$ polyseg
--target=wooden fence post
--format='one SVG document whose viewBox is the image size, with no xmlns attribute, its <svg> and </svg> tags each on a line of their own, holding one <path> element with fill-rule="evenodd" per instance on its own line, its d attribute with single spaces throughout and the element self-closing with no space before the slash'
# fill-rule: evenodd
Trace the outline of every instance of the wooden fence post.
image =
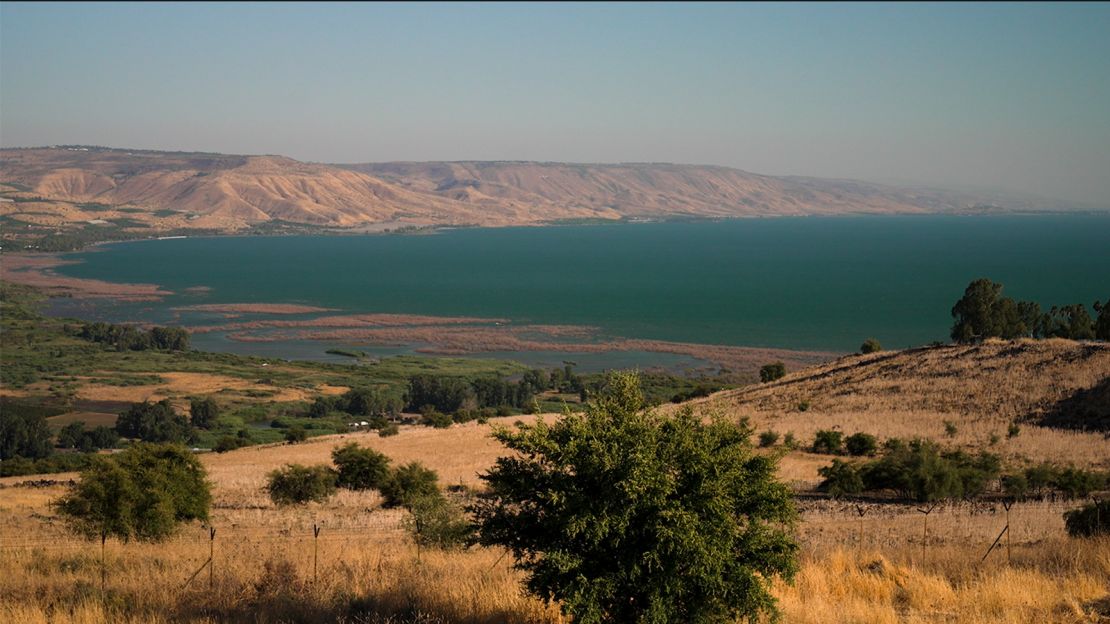
<svg viewBox="0 0 1110 624">
<path fill-rule="evenodd" d="M 209 575 L 209 586 L 210 592 L 214 587 L 214 540 L 216 533 L 216 529 L 213 527 L 209 527 L 210 539 Z"/>
<path fill-rule="evenodd" d="M 1006 525 L 1005 529 L 1006 537 L 1007 562 L 1008 566 L 1012 563 L 1011 558 L 1011 535 L 1010 510 L 1014 503 L 1012 499 L 1010 500 L 1004 500 L 1002 503 L 1006 513 Z"/>
<path fill-rule="evenodd" d="M 318 538 L 321 528 L 315 522 L 313 526 L 314 540 L 314 549 L 313 572 L 313 584 L 316 585 L 317 581 L 318 544 Z"/>
<path fill-rule="evenodd" d="M 859 525 L 857 543 L 857 549 L 858 553 L 862 553 L 862 538 L 864 530 L 864 521 L 863 519 L 867 509 L 856 503 L 855 508 L 859 518 Z"/>
<path fill-rule="evenodd" d="M 922 565 L 924 564 L 926 557 L 927 533 L 927 519 L 929 514 L 936 508 L 938 503 L 934 503 L 926 509 L 918 508 L 917 512 L 924 514 L 923 542 L 922 543 Z"/>
</svg>

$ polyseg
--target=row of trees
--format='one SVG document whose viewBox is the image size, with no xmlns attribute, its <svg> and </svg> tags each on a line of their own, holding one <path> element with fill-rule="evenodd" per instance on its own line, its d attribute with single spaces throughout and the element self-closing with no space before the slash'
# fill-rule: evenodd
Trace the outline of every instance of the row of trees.
<svg viewBox="0 0 1110 624">
<path fill-rule="evenodd" d="M 82 338 L 91 341 L 109 345 L 120 351 L 156 349 L 174 351 L 184 351 L 189 349 L 189 334 L 185 329 L 178 327 L 154 327 L 146 331 L 131 325 L 112 324 L 103 322 L 84 324 L 77 334 Z"/>
<path fill-rule="evenodd" d="M 1053 306 L 1048 312 L 1042 312 L 1040 305 L 1035 302 L 1014 300 L 1002 295 L 1003 285 L 983 278 L 974 280 L 968 285 L 962 298 L 953 306 L 951 313 L 955 320 L 951 330 L 951 339 L 961 343 L 977 342 L 990 337 L 1009 339 L 1024 337 L 1045 338 L 1055 337 L 1082 340 L 1097 339 L 1110 341 L 1110 298 L 1105 303 L 1093 302 L 1098 319 L 1093 319 L 1085 305 L 1077 303 L 1060 307 Z"/>
</svg>

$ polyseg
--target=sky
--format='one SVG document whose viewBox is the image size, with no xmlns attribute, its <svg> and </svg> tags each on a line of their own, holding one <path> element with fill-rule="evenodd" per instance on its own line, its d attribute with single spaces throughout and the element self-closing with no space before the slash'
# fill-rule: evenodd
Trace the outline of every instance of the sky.
<svg viewBox="0 0 1110 624">
<path fill-rule="evenodd" d="M 4 2 L 0 4 L 0 146 L 13 147 L 67 144 L 251 154 L 280 154 L 307 161 L 344 163 L 402 160 L 515 160 L 716 164 L 767 174 L 820 176 L 962 189 L 1007 190 L 1110 207 L 1110 3 L 1046 4 L 720 4 L 615 3 L 611 4 L 307 4 L 283 3 L 197 4 L 31 4 Z"/>
</svg>

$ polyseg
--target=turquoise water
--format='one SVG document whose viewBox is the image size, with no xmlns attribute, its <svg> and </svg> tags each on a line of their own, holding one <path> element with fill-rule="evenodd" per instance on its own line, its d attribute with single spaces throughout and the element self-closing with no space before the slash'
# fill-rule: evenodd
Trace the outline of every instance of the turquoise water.
<svg viewBox="0 0 1110 624">
<path fill-rule="evenodd" d="M 708 222 L 453 230 L 425 236 L 318 236 L 197 238 L 115 244 L 71 256 L 83 262 L 59 268 L 62 274 L 121 282 L 155 283 L 181 294 L 189 287 L 208 286 L 206 293 L 174 295 L 159 303 L 89 309 L 98 316 L 143 317 L 154 322 L 174 318 L 169 307 L 197 303 L 282 302 L 311 304 L 353 312 L 381 312 L 509 318 L 516 322 L 597 325 L 608 335 L 704 343 L 850 351 L 871 336 L 890 348 L 947 340 L 951 307 L 970 280 L 984 276 L 1005 284 L 1005 294 L 1050 305 L 1110 299 L 1110 215 L 964 217 L 933 216 L 785 218 Z"/>
</svg>

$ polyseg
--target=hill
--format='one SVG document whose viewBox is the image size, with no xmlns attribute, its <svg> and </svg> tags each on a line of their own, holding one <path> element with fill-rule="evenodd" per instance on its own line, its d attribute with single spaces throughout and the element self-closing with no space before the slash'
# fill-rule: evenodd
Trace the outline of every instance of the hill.
<svg viewBox="0 0 1110 624">
<path fill-rule="evenodd" d="M 430 225 L 528 225 L 573 221 L 743 217 L 799 215 L 1018 212 L 1063 205 L 1043 200 L 895 187 L 853 181 L 759 175 L 725 167 L 647 163 L 625 164 L 578 164 L 522 162 L 449 162 L 336 165 L 306 163 L 283 157 L 145 151 L 73 146 L 0 150 L 0 183 L 4 184 L 0 214 L 7 223 L 34 230 L 113 225 L 131 232 L 185 230 L 236 231 L 262 224 L 295 224 L 318 227 L 378 229 Z"/>
<path fill-rule="evenodd" d="M 696 402 L 699 408 L 721 410 L 728 414 L 748 417 L 758 429 L 794 434 L 803 444 L 810 444 L 817 430 L 840 430 L 846 435 L 863 431 L 882 439 L 924 437 L 968 449 L 989 448 L 1009 463 L 1052 462 L 1110 469 L 1109 402 L 1104 401 L 1110 378 L 1110 344 L 1051 339 L 1047 340 L 990 341 L 977 345 L 949 345 L 848 356 L 790 374 L 777 381 L 721 392 Z M 798 470 L 793 476 L 806 481 L 816 481 L 816 473 Z M 1021 428 L 1017 436 L 1008 436 L 1011 423 Z"/>
</svg>

